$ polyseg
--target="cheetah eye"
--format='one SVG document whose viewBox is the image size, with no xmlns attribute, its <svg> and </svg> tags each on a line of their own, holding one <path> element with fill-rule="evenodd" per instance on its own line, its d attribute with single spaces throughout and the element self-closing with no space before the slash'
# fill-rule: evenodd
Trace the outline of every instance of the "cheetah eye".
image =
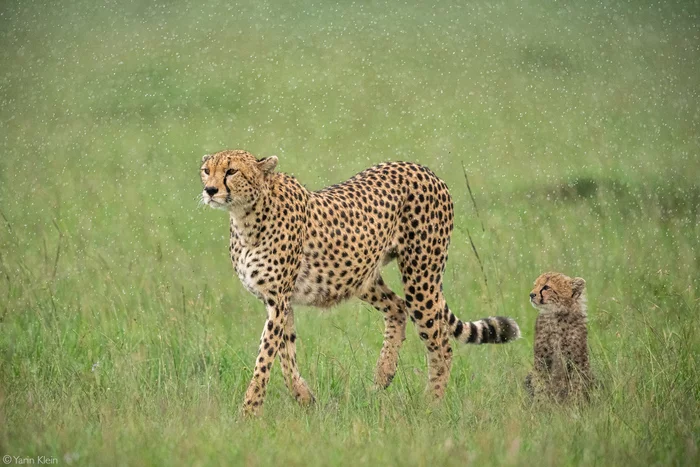
<svg viewBox="0 0 700 467">
<path fill-rule="evenodd" d="M 228 169 L 226 173 L 226 176 L 230 176 L 236 173 L 238 171 L 234 169 Z"/>
<path fill-rule="evenodd" d="M 208 168 L 204 168 L 203 171 L 206 175 L 209 175 L 210 174 L 210 170 Z"/>
<path fill-rule="evenodd" d="M 542 289 L 543 291 L 546 290 L 550 290 L 550 287 L 548 285 L 544 285 Z"/>
</svg>

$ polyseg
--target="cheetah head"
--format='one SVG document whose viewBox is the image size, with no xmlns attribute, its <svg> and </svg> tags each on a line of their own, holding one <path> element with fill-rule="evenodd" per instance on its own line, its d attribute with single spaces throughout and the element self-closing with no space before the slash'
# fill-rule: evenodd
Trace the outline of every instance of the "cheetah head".
<svg viewBox="0 0 700 467">
<path fill-rule="evenodd" d="M 205 155 L 202 159 L 200 174 L 204 188 L 202 194 L 203 202 L 213 208 L 227 210 L 250 205 L 255 201 L 267 185 L 268 176 L 273 173 L 278 161 L 277 157 L 273 156 L 258 160 L 251 154 L 242 150 L 228 150 L 209 155 Z"/>
<path fill-rule="evenodd" d="M 536 279 L 533 289 L 530 294 L 530 302 L 539 312 L 551 312 L 570 309 L 575 303 L 585 301 L 585 280 L 579 277 L 571 278 L 560 273 L 550 272 L 541 275 Z"/>
</svg>

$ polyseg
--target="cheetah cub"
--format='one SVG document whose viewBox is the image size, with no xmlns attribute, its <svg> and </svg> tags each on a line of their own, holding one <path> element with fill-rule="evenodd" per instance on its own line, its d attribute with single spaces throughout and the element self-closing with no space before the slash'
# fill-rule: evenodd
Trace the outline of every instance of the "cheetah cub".
<svg viewBox="0 0 700 467">
<path fill-rule="evenodd" d="M 585 288 L 585 280 L 579 277 L 571 278 L 560 273 L 549 272 L 538 277 L 530 294 L 531 303 L 539 312 L 536 322 L 534 348 L 534 367 L 525 380 L 525 386 L 529 394 L 536 401 L 554 400 L 561 403 L 571 400 L 587 399 L 589 390 L 593 379 L 590 368 L 587 341 L 587 314 Z"/>
</svg>

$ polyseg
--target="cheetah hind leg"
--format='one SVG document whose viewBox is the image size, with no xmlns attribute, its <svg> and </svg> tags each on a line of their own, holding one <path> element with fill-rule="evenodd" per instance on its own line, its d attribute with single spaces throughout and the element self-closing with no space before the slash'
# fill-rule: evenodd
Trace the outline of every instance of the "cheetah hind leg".
<svg viewBox="0 0 700 467">
<path fill-rule="evenodd" d="M 286 384 L 290 392 L 301 405 L 309 405 L 314 403 L 315 399 L 306 382 L 299 372 L 296 357 L 296 338 L 293 311 L 290 306 L 288 313 L 287 319 L 283 336 L 278 355 L 283 372 Z"/>
<path fill-rule="evenodd" d="M 426 347 L 428 355 L 428 385 L 425 391 L 437 400 L 444 396 L 446 386 L 450 377 L 452 357 L 452 351 L 449 340 L 450 336 L 448 322 L 445 318 L 445 302 L 440 291 L 432 294 L 424 294 L 418 291 L 414 297 L 412 293 L 416 290 L 422 290 L 422 283 L 410 277 L 405 282 L 407 312 L 411 317 L 415 324 L 419 335 Z M 406 269 L 402 266 L 402 272 Z"/>
<path fill-rule="evenodd" d="M 374 382 L 377 389 L 384 389 L 388 387 L 394 378 L 398 364 L 399 351 L 405 338 L 406 321 L 405 302 L 390 289 L 384 282 L 380 276 L 375 283 L 364 293 L 360 295 L 360 299 L 371 305 L 379 311 L 383 313 L 385 326 L 383 345 L 375 370 Z"/>
</svg>

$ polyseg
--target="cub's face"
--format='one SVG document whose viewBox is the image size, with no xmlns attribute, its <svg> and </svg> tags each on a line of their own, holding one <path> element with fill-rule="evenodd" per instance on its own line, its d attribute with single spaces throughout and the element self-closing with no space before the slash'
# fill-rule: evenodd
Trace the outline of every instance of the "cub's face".
<svg viewBox="0 0 700 467">
<path fill-rule="evenodd" d="M 552 312 L 564 308 L 569 308 L 581 297 L 585 289 L 585 280 L 579 277 L 571 278 L 560 273 L 549 272 L 541 275 L 536 279 L 533 289 L 530 294 L 530 302 L 539 312 Z"/>
<path fill-rule="evenodd" d="M 207 155 L 202 158 L 202 165 L 200 169 L 200 174 L 203 185 L 202 201 L 213 208 L 228 210 L 249 205 L 255 201 L 266 185 L 268 175 L 274 172 L 278 159 L 274 156 L 259 160 L 246 151 L 238 150 L 224 151 L 211 155 Z"/>
</svg>

